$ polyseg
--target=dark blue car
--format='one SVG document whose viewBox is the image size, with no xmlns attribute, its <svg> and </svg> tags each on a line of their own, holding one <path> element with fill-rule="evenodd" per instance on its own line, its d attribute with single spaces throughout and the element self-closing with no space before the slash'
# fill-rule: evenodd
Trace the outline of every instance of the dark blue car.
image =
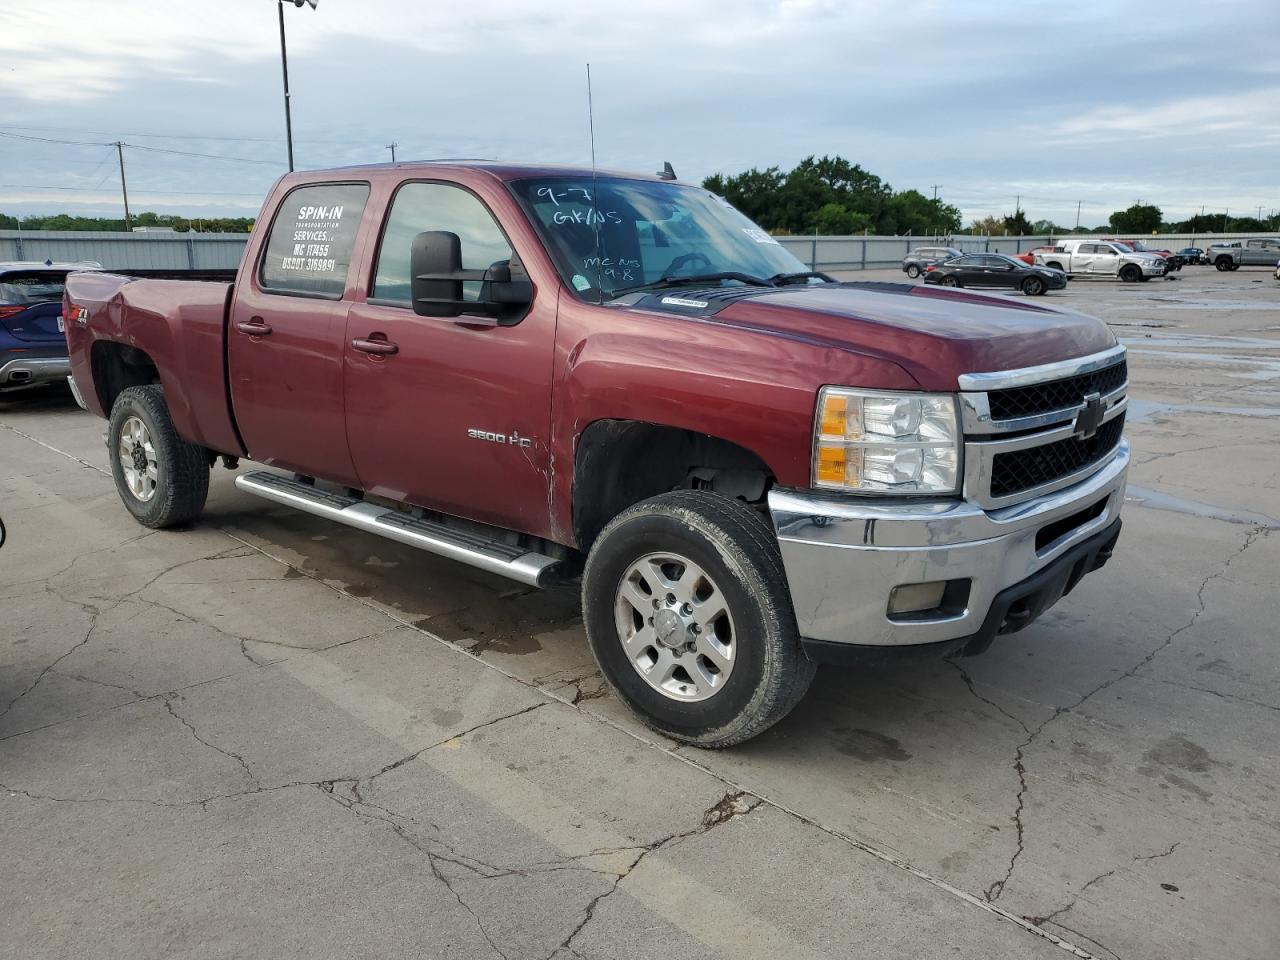
<svg viewBox="0 0 1280 960">
<path fill-rule="evenodd" d="M 0 262 L 0 393 L 40 383 L 64 382 L 71 372 L 61 320 L 63 289 L 66 276 L 71 271 L 101 268 L 97 263 Z"/>
</svg>

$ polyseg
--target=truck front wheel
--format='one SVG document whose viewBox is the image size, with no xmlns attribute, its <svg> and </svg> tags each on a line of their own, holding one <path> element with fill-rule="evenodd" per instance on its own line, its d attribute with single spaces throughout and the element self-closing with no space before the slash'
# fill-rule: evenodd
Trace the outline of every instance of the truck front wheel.
<svg viewBox="0 0 1280 960">
<path fill-rule="evenodd" d="M 1136 282 L 1142 279 L 1142 272 L 1141 268 L 1134 264 L 1130 264 L 1123 267 L 1120 272 L 1120 279 L 1124 282 Z"/>
<path fill-rule="evenodd" d="M 741 502 L 705 491 L 680 491 L 654 497 L 627 509 L 606 526 L 593 545 L 583 574 L 583 613 L 588 639 L 598 666 L 618 696 L 650 727 L 675 739 L 706 748 L 725 748 L 754 737 L 784 717 L 803 698 L 816 670 L 803 654 L 776 538 L 760 514 Z"/>
<path fill-rule="evenodd" d="M 209 466 L 205 449 L 182 439 L 173 424 L 160 386 L 151 384 L 127 388 L 120 393 L 113 406 L 108 427 L 108 442 L 112 472 L 119 495 L 127 508 L 139 523 L 152 528 L 170 527 L 193 520 L 202 512 L 208 492 Z"/>
<path fill-rule="evenodd" d="M 1218 258 L 1215 263 L 1216 269 L 1221 272 L 1226 272 L 1232 269 L 1233 263 L 1229 257 L 1224 256 Z"/>
</svg>

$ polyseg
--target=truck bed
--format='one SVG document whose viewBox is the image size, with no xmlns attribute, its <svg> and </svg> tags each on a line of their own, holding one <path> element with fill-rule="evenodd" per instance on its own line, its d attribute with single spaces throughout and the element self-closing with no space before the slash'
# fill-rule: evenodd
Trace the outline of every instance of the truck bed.
<svg viewBox="0 0 1280 960">
<path fill-rule="evenodd" d="M 68 275 L 64 310 L 73 377 L 81 384 L 96 384 L 92 366 L 95 353 L 125 345 L 141 345 L 155 363 L 175 425 L 184 438 L 219 452 L 239 455 L 244 452 L 231 414 L 225 371 L 226 322 L 233 281 L 139 278 L 103 272 L 85 272 Z M 110 415 L 95 390 L 83 391 L 86 406 L 103 417 Z M 87 319 L 71 307 L 87 309 Z"/>
</svg>

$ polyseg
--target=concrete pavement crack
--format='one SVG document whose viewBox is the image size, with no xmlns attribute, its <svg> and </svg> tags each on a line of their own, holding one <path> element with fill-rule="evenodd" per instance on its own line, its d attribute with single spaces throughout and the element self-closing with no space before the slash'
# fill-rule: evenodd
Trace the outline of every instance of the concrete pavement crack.
<svg viewBox="0 0 1280 960">
<path fill-rule="evenodd" d="M 51 663 L 43 668 L 36 677 L 27 687 L 14 697 L 0 713 L 0 719 L 10 712 L 18 702 L 34 690 L 49 673 L 53 671 L 56 666 L 88 642 L 96 629 L 97 619 L 95 614 L 92 622 L 83 637 Z"/>
<path fill-rule="evenodd" d="M 373 814 L 362 809 L 365 805 L 362 801 L 339 796 L 331 789 L 325 790 L 322 785 L 321 790 L 326 797 L 345 809 L 365 819 L 382 823 L 390 827 L 394 833 L 424 856 L 434 878 L 446 888 L 462 909 L 470 915 L 478 931 L 493 952 L 504 960 L 511 960 L 508 956 L 495 942 L 476 911 L 462 896 L 454 886 L 453 882 L 440 866 L 441 858 L 395 820 L 390 817 Z M 447 862 L 456 863 L 455 859 Z"/>
<path fill-rule="evenodd" d="M 564 949 L 574 953 L 572 943 L 592 920 L 599 905 L 617 892 L 623 882 L 649 854 L 676 844 L 695 836 L 700 836 L 734 819 L 745 816 L 765 803 L 762 799 L 744 791 L 726 793 L 720 800 L 705 811 L 698 826 L 688 830 L 670 835 L 643 846 L 625 869 L 618 874 L 609 888 L 589 901 L 580 920 L 547 959 L 548 960 Z"/>
<path fill-rule="evenodd" d="M 1087 890 L 1113 876 L 1122 868 L 1115 867 L 1094 877 L 1081 886 L 1069 903 L 1053 912 L 1042 917 L 1025 917 L 1028 921 L 1040 926 L 1047 922 L 1055 922 L 1060 917 L 1071 911 Z M 1182 841 L 1174 841 L 1167 850 L 1149 855 L 1142 855 L 1133 857 L 1127 866 L 1131 867 L 1139 863 L 1166 858 L 1172 855 L 1180 845 Z"/>
<path fill-rule="evenodd" d="M 261 786 L 260 782 L 243 756 L 235 752 L 219 746 L 201 736 L 193 724 L 176 710 L 173 701 L 179 696 L 175 692 L 164 697 L 163 704 L 167 712 L 185 726 L 195 740 L 218 753 L 237 762 L 240 766 L 249 783 L 256 788 Z"/>
<path fill-rule="evenodd" d="M 1028 732 L 1027 736 L 1016 748 L 1014 766 L 1019 782 L 1013 818 L 1017 842 L 1004 876 L 991 884 L 984 893 L 988 902 L 996 902 L 1004 890 L 1024 850 L 1025 830 L 1023 815 L 1027 790 L 1026 772 L 1024 762 L 1025 752 L 1048 726 L 1064 714 L 1073 712 L 1093 697 L 1124 679 L 1132 678 L 1161 652 L 1166 649 L 1182 634 L 1194 627 L 1206 610 L 1205 592 L 1209 584 L 1225 576 L 1233 563 L 1260 539 L 1268 535 L 1269 529 L 1258 524 L 1249 531 L 1240 547 L 1226 560 L 1221 568 L 1203 579 L 1197 591 L 1197 608 L 1186 623 L 1169 633 L 1167 637 L 1130 668 L 1104 681 L 1082 695 L 1074 702 L 1066 706 L 1057 707 L 1049 717 Z"/>
</svg>

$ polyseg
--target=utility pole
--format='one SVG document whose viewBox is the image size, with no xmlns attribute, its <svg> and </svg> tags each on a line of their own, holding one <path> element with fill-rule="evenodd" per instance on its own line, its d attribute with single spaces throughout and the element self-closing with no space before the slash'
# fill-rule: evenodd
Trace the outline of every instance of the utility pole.
<svg viewBox="0 0 1280 960">
<path fill-rule="evenodd" d="M 1078 201 L 1077 206 L 1077 213 L 1075 226 L 1075 230 L 1078 231 L 1080 226 L 1081 209 L 1082 205 L 1082 201 Z"/>
<path fill-rule="evenodd" d="M 1262 210 L 1262 205 L 1259 205 L 1257 209 L 1258 209 L 1257 219 L 1260 221 L 1262 220 L 1261 212 Z"/>
<path fill-rule="evenodd" d="M 125 230 L 131 233 L 131 218 L 128 200 L 122 149 L 123 145 L 119 140 L 113 143 L 117 148 L 121 178 L 122 193 L 123 197 L 125 220 Z"/>
<path fill-rule="evenodd" d="M 278 0 L 278 13 L 282 63 L 283 86 L 286 126 L 288 165 L 290 173 L 294 171 L 294 160 L 292 139 L 290 97 L 287 64 L 287 59 L 284 16 L 283 9 L 283 0 Z"/>
<path fill-rule="evenodd" d="M 1020 203 L 1021 195 L 1017 195 L 1015 202 L 1015 218 L 1020 211 Z"/>
<path fill-rule="evenodd" d="M 933 193 L 933 199 L 936 203 L 937 199 L 937 195 L 938 189 L 943 185 L 937 184 L 932 185 Z"/>
<path fill-rule="evenodd" d="M 393 163 L 396 161 L 396 157 L 395 152 L 398 145 L 395 141 L 385 146 L 390 150 L 391 154 L 391 159 Z"/>
</svg>

